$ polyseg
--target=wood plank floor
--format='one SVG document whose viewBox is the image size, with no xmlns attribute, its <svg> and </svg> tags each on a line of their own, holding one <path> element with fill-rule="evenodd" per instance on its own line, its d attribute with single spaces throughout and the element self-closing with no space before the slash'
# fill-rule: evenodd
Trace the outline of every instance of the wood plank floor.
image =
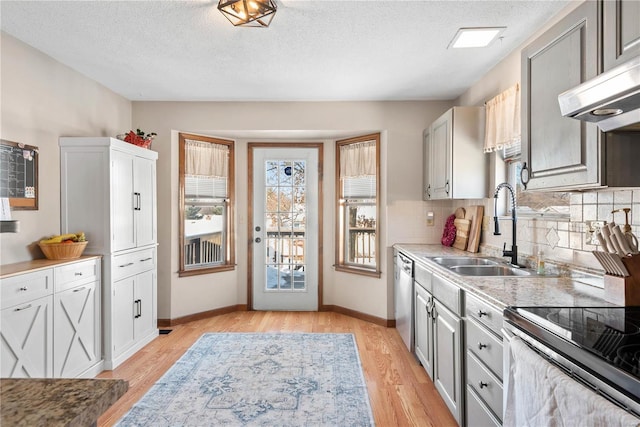
<svg viewBox="0 0 640 427">
<path fill-rule="evenodd" d="M 111 426 L 131 408 L 147 391 L 204 332 L 288 332 L 353 333 L 356 339 L 377 427 L 398 426 L 444 427 L 457 425 L 426 373 L 416 360 L 407 350 L 395 328 L 384 327 L 336 313 L 326 312 L 252 312 L 231 313 L 172 327 L 171 334 L 160 336 L 113 371 L 104 371 L 98 378 L 121 378 L 129 381 L 129 391 L 99 419 L 98 426 Z"/>
</svg>

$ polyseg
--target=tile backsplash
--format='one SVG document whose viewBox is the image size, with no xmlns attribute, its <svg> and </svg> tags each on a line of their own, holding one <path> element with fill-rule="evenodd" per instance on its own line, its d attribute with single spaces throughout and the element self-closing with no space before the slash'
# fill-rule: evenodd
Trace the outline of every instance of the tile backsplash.
<svg viewBox="0 0 640 427">
<path fill-rule="evenodd" d="M 570 193 L 570 218 L 563 220 L 528 217 L 519 217 L 517 225 L 517 245 L 523 261 L 527 257 L 531 257 L 541 250 L 547 261 L 585 267 L 590 269 L 603 270 L 591 251 L 602 249 L 598 246 L 593 244 L 586 238 L 588 228 L 584 222 L 593 220 L 612 222 L 621 225 L 626 221 L 622 211 L 613 216 L 612 211 L 624 208 L 630 208 L 629 221 L 636 236 L 640 233 L 640 188 L 619 190 L 605 190 L 594 192 Z M 493 198 L 476 200 L 463 200 L 422 202 L 420 213 L 424 219 L 428 211 L 436 211 L 436 220 L 433 227 L 426 227 L 423 221 L 418 221 L 424 230 L 414 230 L 407 237 L 411 236 L 412 242 L 425 243 L 439 243 L 446 218 L 459 206 L 465 207 L 481 204 L 485 206 L 485 217 L 493 216 Z M 490 226 L 482 231 L 481 245 L 502 248 L 503 244 L 511 245 L 511 229 L 510 220 L 505 217 L 501 222 L 502 236 L 493 236 L 493 221 L 489 221 Z M 405 215 L 416 215 L 416 205 L 410 207 L 394 209 L 395 213 L 401 212 Z M 393 222 L 403 220 L 396 216 Z"/>
</svg>

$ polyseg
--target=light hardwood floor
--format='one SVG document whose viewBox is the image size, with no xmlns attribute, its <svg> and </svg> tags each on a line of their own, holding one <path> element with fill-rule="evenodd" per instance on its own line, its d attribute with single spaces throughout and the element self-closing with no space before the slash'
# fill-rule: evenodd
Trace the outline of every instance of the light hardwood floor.
<svg viewBox="0 0 640 427">
<path fill-rule="evenodd" d="M 269 312 L 252 311 L 231 313 L 168 328 L 173 330 L 170 334 L 160 336 L 113 371 L 104 371 L 98 378 L 121 378 L 129 381 L 129 391 L 99 419 L 98 426 L 111 426 L 131 408 L 146 392 L 204 332 L 290 332 L 353 333 L 356 339 L 375 420 L 377 427 L 406 426 L 443 427 L 457 425 L 426 373 L 413 356 L 409 353 L 396 330 L 332 312 Z"/>
</svg>

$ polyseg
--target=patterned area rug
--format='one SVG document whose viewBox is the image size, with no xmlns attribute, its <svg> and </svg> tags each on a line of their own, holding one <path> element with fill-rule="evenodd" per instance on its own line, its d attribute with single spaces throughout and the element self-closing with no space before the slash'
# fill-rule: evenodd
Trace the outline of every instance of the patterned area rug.
<svg viewBox="0 0 640 427">
<path fill-rule="evenodd" d="M 374 422 L 354 336 L 350 334 L 320 334 L 304 333 L 280 334 L 258 333 L 210 333 L 204 335 L 189 349 L 118 423 L 119 426 L 361 426 L 373 426 Z"/>
</svg>

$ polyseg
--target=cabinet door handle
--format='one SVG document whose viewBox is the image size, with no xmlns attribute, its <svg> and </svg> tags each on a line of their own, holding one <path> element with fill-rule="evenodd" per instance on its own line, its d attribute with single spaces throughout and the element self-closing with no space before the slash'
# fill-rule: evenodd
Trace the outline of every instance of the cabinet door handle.
<svg viewBox="0 0 640 427">
<path fill-rule="evenodd" d="M 487 344 L 484 344 L 480 342 L 478 344 L 478 349 L 481 350 L 482 350 L 482 349 L 487 347 Z"/>
<path fill-rule="evenodd" d="M 449 181 L 447 178 L 445 186 L 445 191 L 448 196 L 449 194 L 450 186 Z"/>
<path fill-rule="evenodd" d="M 138 192 L 134 192 L 134 210 L 141 210 L 141 202 L 140 193 Z"/>
<path fill-rule="evenodd" d="M 32 304 L 29 304 L 23 307 L 16 308 L 14 311 L 16 311 L 16 312 L 28 309 L 32 307 Z"/>
<path fill-rule="evenodd" d="M 153 259 L 153 257 L 149 257 L 147 258 L 145 258 L 138 261 L 142 262 L 145 262 Z"/>
<path fill-rule="evenodd" d="M 430 186 L 431 188 L 430 183 L 427 187 L 426 192 L 427 198 L 431 199 L 429 198 L 431 197 L 430 190 Z"/>
<path fill-rule="evenodd" d="M 488 316 L 488 313 L 481 310 L 478 310 L 478 317 Z"/>
<path fill-rule="evenodd" d="M 19 291 L 26 291 L 29 289 L 25 286 L 21 287 L 20 286 Z"/>
<path fill-rule="evenodd" d="M 84 274 L 81 272 L 75 272 L 74 275 L 77 276 L 81 276 Z"/>
<path fill-rule="evenodd" d="M 141 208 L 141 193 L 137 193 L 138 209 L 140 212 Z"/>
<path fill-rule="evenodd" d="M 478 384 L 480 388 L 481 389 L 482 389 L 486 387 L 488 387 L 488 383 L 481 381 L 480 380 Z"/>
<path fill-rule="evenodd" d="M 79 292 L 84 290 L 87 288 L 85 287 L 81 287 L 83 288 L 74 289 L 73 292 L 76 293 L 74 292 Z"/>
<path fill-rule="evenodd" d="M 134 264 L 135 263 L 131 262 L 126 264 L 120 265 L 118 266 L 121 268 L 122 268 L 130 266 Z"/>
<path fill-rule="evenodd" d="M 530 175 L 528 165 L 527 167 L 527 162 L 524 162 L 520 172 L 520 180 L 525 190 L 526 190 L 530 179 Z"/>
</svg>

